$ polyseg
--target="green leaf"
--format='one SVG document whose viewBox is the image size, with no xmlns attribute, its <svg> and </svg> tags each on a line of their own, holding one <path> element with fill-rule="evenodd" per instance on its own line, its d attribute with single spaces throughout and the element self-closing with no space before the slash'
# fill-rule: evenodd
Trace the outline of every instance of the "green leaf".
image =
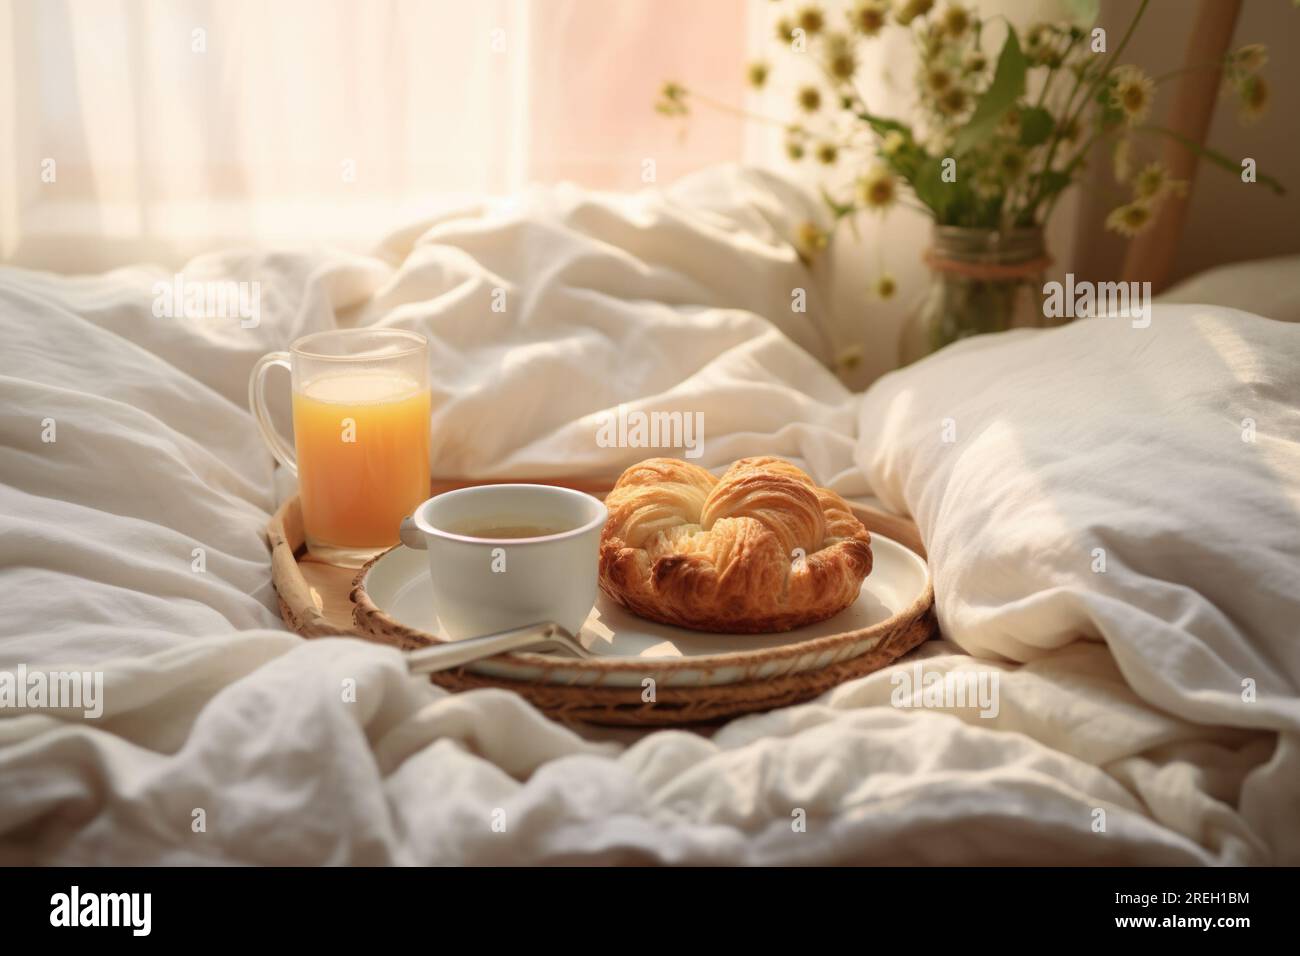
<svg viewBox="0 0 1300 956">
<path fill-rule="evenodd" d="M 1040 107 L 1026 108 L 1020 112 L 1020 144 L 1027 147 L 1037 146 L 1045 142 L 1050 135 L 1055 125 L 1055 121 L 1048 111 Z"/>
<path fill-rule="evenodd" d="M 950 202 L 955 196 L 954 184 L 942 182 L 942 160 L 938 158 L 927 158 L 920 166 L 911 182 L 912 188 L 919 201 L 932 211 L 937 221 L 943 220 Z"/>
<path fill-rule="evenodd" d="M 1037 194 L 1039 200 L 1049 198 L 1069 186 L 1072 181 L 1072 177 L 1064 171 L 1058 170 L 1049 170 L 1044 173 L 1036 175 L 1032 177 L 1038 184 L 1040 190 Z"/>
<path fill-rule="evenodd" d="M 1221 153 L 1198 144 L 1176 132 L 1162 127 L 1152 126 L 1137 127 L 1138 131 L 1159 133 L 1175 140 L 1201 157 L 1239 176 L 1242 170 L 1239 162 Z M 1275 178 L 1256 170 L 1257 181 L 1268 186 L 1278 195 L 1284 195 L 1286 190 L 1282 183 Z"/>
<path fill-rule="evenodd" d="M 1099 15 L 1100 0 L 1063 0 L 1069 20 L 1082 27 L 1091 27 L 1096 21 Z"/>
<path fill-rule="evenodd" d="M 1008 27 L 1008 33 L 998 60 L 993 80 L 983 94 L 970 119 L 956 135 L 954 146 L 955 152 L 960 155 L 980 145 L 990 137 L 1007 112 L 1024 93 L 1027 63 L 1019 45 L 1014 29 Z"/>
<path fill-rule="evenodd" d="M 821 197 L 834 216 L 837 220 L 853 213 L 855 207 L 850 203 L 844 203 L 838 202 L 823 185 L 820 187 Z"/>
<path fill-rule="evenodd" d="M 864 111 L 857 114 L 858 118 L 869 124 L 877 135 L 883 136 L 890 132 L 901 132 L 911 139 L 911 129 L 901 122 L 881 117 Z"/>
<path fill-rule="evenodd" d="M 820 194 L 823 201 L 831 211 L 836 221 L 847 219 L 855 242 L 860 239 L 856 216 L 857 208 L 851 203 L 843 203 L 836 200 L 825 187 L 821 185 Z"/>
<path fill-rule="evenodd" d="M 1099 83 L 1094 99 L 1098 105 L 1099 111 L 1097 121 L 1100 128 L 1106 130 L 1110 130 L 1124 123 L 1125 115 L 1121 109 L 1114 105 L 1112 97 L 1113 83 L 1108 77 L 1106 82 Z"/>
</svg>

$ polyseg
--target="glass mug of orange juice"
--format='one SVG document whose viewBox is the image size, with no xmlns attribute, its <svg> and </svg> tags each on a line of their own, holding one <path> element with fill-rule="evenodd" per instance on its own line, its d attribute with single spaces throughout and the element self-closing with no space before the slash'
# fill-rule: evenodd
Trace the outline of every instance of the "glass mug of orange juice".
<svg viewBox="0 0 1300 956">
<path fill-rule="evenodd" d="M 249 403 L 266 443 L 279 462 L 298 478 L 303 527 L 308 550 L 319 560 L 355 568 L 397 542 L 402 519 L 430 496 L 430 400 L 426 339 L 417 333 L 389 328 L 321 331 L 295 340 L 287 352 L 274 352 L 262 357 L 252 369 L 249 386 Z M 291 447 L 274 428 L 265 401 L 265 376 L 273 365 L 290 369 L 295 445 Z"/>
</svg>

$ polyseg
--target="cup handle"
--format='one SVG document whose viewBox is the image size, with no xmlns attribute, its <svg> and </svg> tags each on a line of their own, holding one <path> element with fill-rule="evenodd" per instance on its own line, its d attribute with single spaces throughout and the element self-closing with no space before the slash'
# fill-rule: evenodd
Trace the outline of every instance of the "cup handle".
<svg viewBox="0 0 1300 956">
<path fill-rule="evenodd" d="M 291 445 L 276 431 L 265 401 L 265 375 L 272 366 L 280 366 L 291 371 L 289 352 L 277 351 L 262 356 L 253 367 L 249 381 L 249 406 L 265 442 L 276 459 L 296 478 L 298 471 L 295 452 Z"/>
<path fill-rule="evenodd" d="M 404 545 L 410 548 L 422 550 L 427 550 L 427 543 L 424 536 L 415 523 L 413 516 L 405 516 L 400 523 L 399 538 Z"/>
</svg>

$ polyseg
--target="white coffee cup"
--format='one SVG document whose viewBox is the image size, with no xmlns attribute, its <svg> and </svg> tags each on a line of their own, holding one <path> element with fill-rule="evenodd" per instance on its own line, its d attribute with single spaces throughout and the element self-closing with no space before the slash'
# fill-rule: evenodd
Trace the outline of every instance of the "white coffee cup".
<svg viewBox="0 0 1300 956">
<path fill-rule="evenodd" d="M 497 484 L 452 490 L 424 501 L 401 525 L 400 538 L 409 547 L 427 550 L 435 610 L 445 633 L 453 639 L 468 638 L 552 620 L 576 636 L 594 606 L 597 590 L 600 535 L 608 514 L 602 501 L 574 489 L 534 484 Z M 528 526 L 563 528 L 555 534 L 522 538 L 487 538 L 470 536 L 454 528 Z"/>
</svg>

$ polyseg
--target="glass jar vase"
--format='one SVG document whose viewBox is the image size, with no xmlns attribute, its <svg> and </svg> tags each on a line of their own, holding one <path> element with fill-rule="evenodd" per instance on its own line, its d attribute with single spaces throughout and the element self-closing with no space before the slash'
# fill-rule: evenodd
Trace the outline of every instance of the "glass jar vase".
<svg viewBox="0 0 1300 956">
<path fill-rule="evenodd" d="M 925 255 L 932 275 L 928 290 L 904 321 L 899 348 L 900 365 L 907 365 L 964 337 L 1019 327 L 1045 327 L 1060 322 L 1044 316 L 1042 291 L 1045 273 L 1051 261 L 1046 253 L 1042 228 L 1032 227 L 1002 231 L 955 226 L 934 226 L 932 246 Z"/>
</svg>

